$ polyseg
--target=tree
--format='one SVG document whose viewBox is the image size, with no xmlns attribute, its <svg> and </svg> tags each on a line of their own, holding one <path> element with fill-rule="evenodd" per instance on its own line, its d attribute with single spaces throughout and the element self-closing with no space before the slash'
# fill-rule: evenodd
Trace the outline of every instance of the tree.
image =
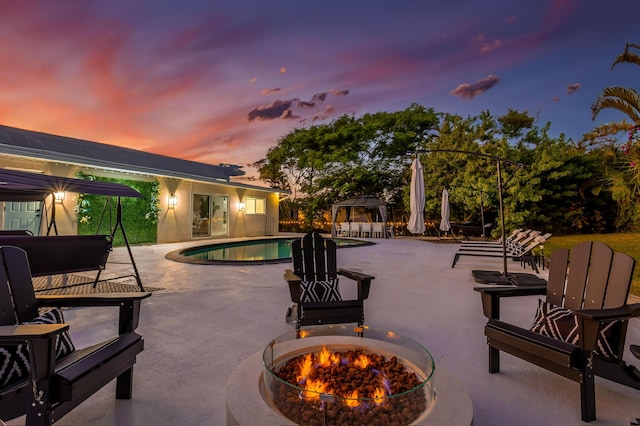
<svg viewBox="0 0 640 426">
<path fill-rule="evenodd" d="M 610 146 L 608 151 L 603 149 L 604 156 L 607 160 L 603 184 L 611 193 L 618 206 L 617 227 L 622 230 L 634 230 L 640 228 L 640 210 L 638 206 L 640 199 L 640 149 L 638 145 L 640 137 L 640 96 L 636 90 L 632 88 L 614 86 L 605 88 L 602 93 L 591 106 L 593 119 L 604 109 L 609 108 L 615 109 L 627 115 L 633 123 L 628 130 L 627 140 L 621 147 Z M 617 64 L 624 63 L 640 65 L 640 56 L 631 49 L 640 49 L 640 45 L 627 43 L 623 52 L 614 61 L 611 67 L 612 71 Z"/>
<path fill-rule="evenodd" d="M 499 157 L 525 165 L 524 169 L 516 168 L 506 162 L 502 163 L 505 222 L 507 229 L 526 227 L 558 233 L 603 231 L 609 216 L 602 203 L 606 198 L 584 190 L 587 183 L 595 180 L 602 171 L 601 152 L 566 140 L 563 135 L 552 139 L 548 134 L 550 123 L 541 128 L 527 112 L 511 110 L 496 118 L 488 110 L 472 117 L 441 113 L 414 104 L 400 112 L 367 114 L 361 117 L 344 116 L 330 123 L 292 131 L 279 140 L 278 145 L 269 150 L 259 169 L 262 178 L 293 191 L 296 196 L 291 206 L 302 213 L 308 229 L 314 219 L 328 212 L 332 203 L 359 195 L 374 195 L 394 205 L 395 214 L 408 219 L 409 203 L 410 163 L 416 150 L 465 151 L 420 153 L 425 175 L 425 215 L 427 219 L 439 220 L 442 189 L 446 187 L 450 193 L 452 220 L 458 221 L 480 216 L 480 206 L 492 209 L 484 218 L 497 224 L 498 204 L 496 160 L 486 156 Z M 477 157 L 468 153 L 484 154 Z"/>
<path fill-rule="evenodd" d="M 437 117 L 433 110 L 414 104 L 401 112 L 366 114 L 359 118 L 345 115 L 328 124 L 315 125 L 304 129 L 296 129 L 281 138 L 276 146 L 268 150 L 266 157 L 258 162 L 260 177 L 275 187 L 291 189 L 309 227 L 314 218 L 328 209 L 333 202 L 359 195 L 372 195 L 382 198 L 391 203 L 401 200 L 401 192 L 394 191 L 402 187 L 403 176 L 409 161 L 406 153 L 414 151 L 427 132 L 437 125 Z"/>
<path fill-rule="evenodd" d="M 565 140 L 563 136 L 554 139 L 548 136 L 549 124 L 542 128 L 536 127 L 534 118 L 525 112 L 509 110 L 505 115 L 495 118 L 487 111 L 476 117 L 463 118 L 453 114 L 443 114 L 438 136 L 429 141 L 424 148 L 438 150 L 450 150 L 480 153 L 509 160 L 501 163 L 505 219 L 506 229 L 525 227 L 560 233 L 592 230 L 594 224 L 581 221 L 579 214 L 593 201 L 582 198 L 580 188 L 583 182 L 595 176 L 596 168 L 592 156 L 585 155 L 585 151 Z M 428 154 L 422 158 L 425 171 L 426 207 L 427 218 L 439 218 L 440 200 L 438 195 L 444 186 L 449 189 L 452 217 L 456 220 L 464 220 L 479 212 L 480 196 L 484 207 L 493 206 L 492 215 L 484 219 L 495 222 L 498 218 L 497 160 L 486 157 L 454 152 Z M 521 163 L 526 166 L 522 169 L 513 166 L 511 162 Z"/>
<path fill-rule="evenodd" d="M 613 86 L 604 89 L 602 94 L 595 100 L 591 107 L 593 120 L 603 109 L 612 108 L 624 113 L 630 118 L 635 125 L 640 125 L 640 96 L 636 90 L 631 88 Z M 627 43 L 623 52 L 616 58 L 611 66 L 611 71 L 617 64 L 626 63 L 640 65 L 640 56 L 629 49 L 640 49 L 640 45 L 631 43 Z"/>
</svg>

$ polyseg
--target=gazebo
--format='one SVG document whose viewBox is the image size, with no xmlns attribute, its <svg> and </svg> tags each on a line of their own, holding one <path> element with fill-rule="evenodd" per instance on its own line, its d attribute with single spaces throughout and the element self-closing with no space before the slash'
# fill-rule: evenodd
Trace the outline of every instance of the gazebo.
<svg viewBox="0 0 640 426">
<path fill-rule="evenodd" d="M 382 221 L 384 225 L 383 229 L 386 230 L 387 211 L 387 206 L 385 202 L 369 195 L 360 196 L 339 202 L 332 204 L 332 219 L 331 234 L 333 238 L 337 235 L 336 220 L 339 208 L 343 207 L 344 208 L 363 207 L 368 208 L 378 208 Z M 385 230 L 384 237 L 386 238 L 386 231 Z"/>
</svg>

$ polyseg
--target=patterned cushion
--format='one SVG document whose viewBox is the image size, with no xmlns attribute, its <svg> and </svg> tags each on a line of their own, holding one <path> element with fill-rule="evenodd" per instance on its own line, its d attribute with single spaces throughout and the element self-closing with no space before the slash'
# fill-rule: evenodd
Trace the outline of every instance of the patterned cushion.
<svg viewBox="0 0 640 426">
<path fill-rule="evenodd" d="M 29 349 L 27 344 L 22 344 L 15 346 L 0 346 L 0 386 L 4 386 L 18 381 L 28 376 L 30 371 L 29 356 Z M 73 352 L 75 348 L 68 332 L 68 330 L 56 336 L 55 347 L 55 358 L 59 359 Z M 54 308 L 31 321 L 22 324 L 60 324 L 65 323 L 61 309 Z"/>
<path fill-rule="evenodd" d="M 579 336 L 578 329 L 578 322 L 577 318 L 571 310 L 551 304 L 539 299 L 538 307 L 531 330 L 540 334 L 577 345 Z M 614 321 L 604 324 L 601 328 L 594 353 L 609 358 L 617 359 L 617 341 L 622 325 L 622 321 Z"/>
<path fill-rule="evenodd" d="M 300 302 L 317 302 L 340 301 L 342 300 L 339 289 L 338 279 L 326 281 L 301 282 L 301 293 Z"/>
</svg>

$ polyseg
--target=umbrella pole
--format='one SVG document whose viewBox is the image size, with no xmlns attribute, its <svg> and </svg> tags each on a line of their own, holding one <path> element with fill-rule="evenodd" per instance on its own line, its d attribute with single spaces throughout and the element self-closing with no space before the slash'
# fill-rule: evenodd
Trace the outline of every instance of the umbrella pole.
<svg viewBox="0 0 640 426">
<path fill-rule="evenodd" d="M 503 262 L 503 276 L 508 278 L 507 261 L 506 244 L 505 231 L 504 208 L 503 204 L 502 181 L 501 172 L 500 161 L 497 161 L 497 175 L 498 187 L 499 203 L 500 215 L 502 240 Z"/>
<path fill-rule="evenodd" d="M 480 213 L 481 217 L 482 235 L 483 239 L 487 240 L 486 239 L 486 233 L 484 217 L 484 211 L 482 197 L 482 192 L 480 195 Z"/>
</svg>

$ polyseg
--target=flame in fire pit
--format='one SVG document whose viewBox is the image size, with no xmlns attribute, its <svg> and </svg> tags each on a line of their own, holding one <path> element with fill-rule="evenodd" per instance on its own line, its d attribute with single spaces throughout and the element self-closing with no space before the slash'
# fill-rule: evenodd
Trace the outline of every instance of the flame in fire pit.
<svg viewBox="0 0 640 426">
<path fill-rule="evenodd" d="M 321 394 L 330 393 L 339 396 L 347 406 L 352 407 L 365 406 L 370 404 L 381 405 L 385 402 L 385 397 L 392 394 L 389 381 L 385 372 L 378 369 L 380 366 L 367 353 L 361 352 L 351 352 L 344 354 L 332 351 L 323 346 L 319 352 L 301 355 L 296 364 L 297 368 L 296 379 L 297 384 L 302 388 L 300 395 L 301 399 L 311 401 L 320 399 Z M 371 381 L 366 390 L 350 389 L 345 384 L 337 385 L 331 375 L 340 373 L 340 371 L 361 371 L 370 377 Z"/>
<path fill-rule="evenodd" d="M 366 369 L 369 364 L 370 364 L 370 360 L 368 356 L 364 354 L 360 354 L 357 359 L 353 362 L 355 366 L 357 366 L 361 368 L 362 369 Z"/>
<path fill-rule="evenodd" d="M 352 407 L 356 407 L 361 403 L 358 399 L 358 392 L 359 391 L 355 390 L 349 394 L 348 394 L 344 397 L 346 398 L 344 401 L 347 406 Z"/>
<path fill-rule="evenodd" d="M 296 379 L 299 384 L 305 382 L 308 377 L 314 372 L 313 359 L 313 355 L 309 353 L 304 356 L 300 361 L 298 365 L 299 367 L 299 373 L 296 378 Z"/>
<path fill-rule="evenodd" d="M 320 398 L 320 394 L 327 392 L 327 385 L 324 381 L 318 380 L 308 379 L 305 383 L 305 391 L 302 392 L 302 398 L 306 400 L 316 400 Z"/>
</svg>

